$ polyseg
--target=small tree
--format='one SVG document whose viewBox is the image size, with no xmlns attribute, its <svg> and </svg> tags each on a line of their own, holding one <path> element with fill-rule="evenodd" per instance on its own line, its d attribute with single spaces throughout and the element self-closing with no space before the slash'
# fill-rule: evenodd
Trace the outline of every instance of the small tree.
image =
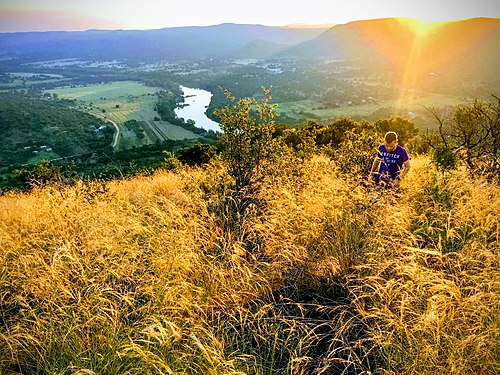
<svg viewBox="0 0 500 375">
<path fill-rule="evenodd" d="M 273 156 L 274 143 L 272 137 L 275 127 L 273 119 L 277 116 L 273 109 L 277 106 L 269 103 L 272 98 L 269 94 L 269 89 L 263 88 L 264 94 L 262 99 L 258 101 L 254 98 L 243 98 L 233 105 L 214 110 L 214 114 L 220 118 L 220 126 L 224 133 L 220 137 L 223 148 L 222 156 L 227 166 L 229 175 L 234 178 L 236 191 L 240 191 L 244 188 L 257 184 L 265 175 L 265 167 L 271 160 Z M 229 91 L 225 90 L 226 97 L 232 102 L 236 101 Z"/>
<path fill-rule="evenodd" d="M 229 234 L 230 241 L 238 241 L 245 254 L 253 253 L 263 246 L 263 239 L 256 233 L 246 227 L 249 218 L 259 217 L 266 202 L 257 193 L 266 176 L 273 176 L 273 168 L 277 152 L 273 136 L 275 125 L 273 120 L 276 116 L 273 110 L 276 106 L 269 103 L 271 99 L 268 89 L 263 88 L 264 94 L 260 101 L 253 98 L 245 98 L 235 102 L 235 97 L 228 91 L 223 91 L 232 104 L 215 110 L 214 114 L 220 118 L 220 126 L 223 132 L 220 136 L 221 149 L 221 157 L 227 169 L 227 173 L 233 180 L 229 186 L 224 182 L 222 183 L 221 200 L 213 206 L 213 210 L 218 218 L 222 229 Z M 223 248 L 228 248 L 227 244 Z"/>
<path fill-rule="evenodd" d="M 438 128 L 436 132 L 427 134 L 426 138 L 433 151 L 433 159 L 437 166 L 447 170 L 456 166 L 458 160 L 460 159 L 471 173 L 477 173 L 485 175 L 489 178 L 500 179 L 500 99 L 494 95 L 495 102 L 476 101 L 470 105 L 457 106 L 452 114 L 444 116 L 434 108 L 427 108 L 438 123 Z"/>
</svg>

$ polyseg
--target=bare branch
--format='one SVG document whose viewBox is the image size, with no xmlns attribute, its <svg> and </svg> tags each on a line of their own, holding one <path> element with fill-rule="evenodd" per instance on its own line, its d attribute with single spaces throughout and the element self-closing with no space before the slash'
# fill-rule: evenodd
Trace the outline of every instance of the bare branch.
<svg viewBox="0 0 500 375">
<path fill-rule="evenodd" d="M 444 119 L 442 119 L 436 108 L 432 107 L 423 106 L 424 108 L 430 112 L 439 125 L 438 131 L 441 138 L 446 148 L 448 148 L 448 144 L 444 135 L 443 130 L 445 123 L 444 124 Z"/>
</svg>

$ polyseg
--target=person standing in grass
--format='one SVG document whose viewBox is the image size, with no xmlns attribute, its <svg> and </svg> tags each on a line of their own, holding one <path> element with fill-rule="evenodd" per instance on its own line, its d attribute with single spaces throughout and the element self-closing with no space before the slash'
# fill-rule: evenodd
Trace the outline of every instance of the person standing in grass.
<svg viewBox="0 0 500 375">
<path fill-rule="evenodd" d="M 399 187 L 400 182 L 404 177 L 410 168 L 410 163 L 408 153 L 406 149 L 398 145 L 398 135 L 394 132 L 390 131 L 385 134 L 384 140 L 385 142 L 378 147 L 377 154 L 373 162 L 368 180 L 371 184 L 375 177 L 375 181 L 389 187 Z"/>
</svg>

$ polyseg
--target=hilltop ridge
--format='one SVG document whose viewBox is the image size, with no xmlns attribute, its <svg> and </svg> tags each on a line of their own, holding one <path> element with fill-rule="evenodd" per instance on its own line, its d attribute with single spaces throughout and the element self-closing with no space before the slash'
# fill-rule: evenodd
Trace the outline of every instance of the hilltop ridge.
<svg viewBox="0 0 500 375">
<path fill-rule="evenodd" d="M 357 21 L 335 26 L 313 39 L 300 44 L 280 53 L 281 57 L 296 58 L 329 58 L 364 61 L 368 64 L 379 64 L 398 74 L 407 74 L 414 80 L 425 80 L 432 73 L 444 76 L 449 80 L 482 79 L 498 79 L 495 65 L 500 55 L 500 19 L 492 18 L 478 18 L 446 22 L 422 22 L 415 19 L 385 18 L 375 20 Z"/>
</svg>

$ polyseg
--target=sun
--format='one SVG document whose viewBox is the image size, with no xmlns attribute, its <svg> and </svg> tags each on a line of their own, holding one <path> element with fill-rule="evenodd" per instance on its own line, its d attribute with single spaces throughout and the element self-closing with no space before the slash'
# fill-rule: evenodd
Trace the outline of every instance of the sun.
<svg viewBox="0 0 500 375">
<path fill-rule="evenodd" d="M 415 34 L 419 38 L 423 38 L 427 36 L 431 33 L 437 28 L 441 26 L 447 22 L 442 22 L 428 21 L 419 19 L 407 18 L 398 18 L 397 20 L 402 24 L 410 28 Z"/>
<path fill-rule="evenodd" d="M 438 23 L 430 21 L 428 21 L 418 20 L 415 25 L 415 30 L 416 36 L 421 38 L 426 37 L 434 31 L 437 27 L 442 25 L 442 23 Z"/>
</svg>

